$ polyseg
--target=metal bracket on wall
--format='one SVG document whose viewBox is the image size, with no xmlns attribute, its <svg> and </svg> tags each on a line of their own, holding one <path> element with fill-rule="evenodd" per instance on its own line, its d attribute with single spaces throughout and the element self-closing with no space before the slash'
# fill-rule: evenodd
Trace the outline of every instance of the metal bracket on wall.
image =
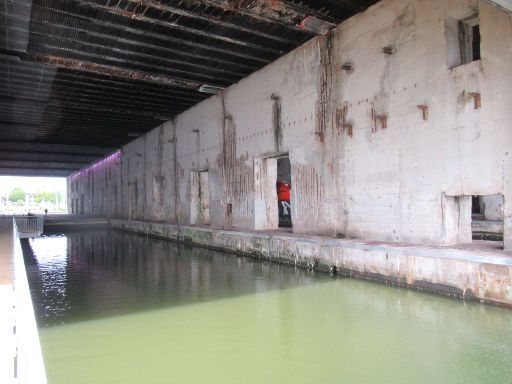
<svg viewBox="0 0 512 384">
<path fill-rule="evenodd" d="M 474 109 L 480 109 L 481 107 L 481 97 L 480 93 L 476 93 L 472 92 L 474 93 L 469 93 L 468 95 L 473 98 L 474 102 Z"/>
<path fill-rule="evenodd" d="M 384 47 L 383 48 L 383 53 L 390 55 L 395 53 L 395 49 L 392 45 L 388 45 Z"/>
<path fill-rule="evenodd" d="M 378 115 L 376 116 L 380 124 L 382 130 L 387 128 L 387 115 Z"/>
<path fill-rule="evenodd" d="M 352 138 L 353 136 L 353 127 L 352 123 L 344 123 L 343 126 L 343 131 L 348 133 L 347 134 L 347 135 Z"/>
<path fill-rule="evenodd" d="M 419 105 L 416 107 L 422 111 L 422 117 L 424 121 L 428 121 L 429 117 L 429 107 L 426 105 Z"/>
</svg>

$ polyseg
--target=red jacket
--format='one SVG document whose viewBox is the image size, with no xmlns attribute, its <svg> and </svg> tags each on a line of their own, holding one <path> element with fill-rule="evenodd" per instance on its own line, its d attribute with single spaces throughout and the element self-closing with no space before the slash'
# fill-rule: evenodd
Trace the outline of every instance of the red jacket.
<svg viewBox="0 0 512 384">
<path fill-rule="evenodd" d="M 278 180 L 276 185 L 277 189 L 278 201 L 285 201 L 289 202 L 290 200 L 290 188 L 289 184 L 286 183 Z"/>
</svg>

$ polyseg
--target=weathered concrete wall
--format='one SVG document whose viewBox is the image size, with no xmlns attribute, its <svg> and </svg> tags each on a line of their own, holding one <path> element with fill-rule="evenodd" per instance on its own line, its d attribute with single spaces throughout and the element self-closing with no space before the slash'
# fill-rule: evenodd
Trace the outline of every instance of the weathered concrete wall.
<svg viewBox="0 0 512 384">
<path fill-rule="evenodd" d="M 274 157 L 288 153 L 291 164 L 293 232 L 332 235 L 388 241 L 448 245 L 470 240 L 470 195 L 504 194 L 505 245 L 512 246 L 512 173 L 510 147 L 512 140 L 512 112 L 508 101 L 512 95 L 512 23 L 509 15 L 483 2 L 460 0 L 407 1 L 384 0 L 364 12 L 351 18 L 327 35 L 318 37 L 247 78 L 185 112 L 123 148 L 120 160 L 108 164 L 110 174 L 100 170 L 98 177 L 85 170 L 69 179 L 79 183 L 79 192 L 70 190 L 69 202 L 84 192 L 87 213 L 139 220 L 158 220 L 185 225 L 194 222 L 197 212 L 197 194 L 193 172 L 208 171 L 209 219 L 212 228 L 271 228 L 276 226 Z M 470 13 L 479 11 L 482 59 L 448 70 L 446 18 L 451 16 Z M 118 187 L 115 203 L 109 195 L 114 185 Z M 390 47 L 391 55 L 384 52 L 383 47 Z M 112 201 L 107 210 L 104 201 Z"/>
<path fill-rule="evenodd" d="M 110 217 L 114 217 L 118 216 L 123 212 L 122 199 L 123 191 L 120 182 L 120 171 L 121 157 L 120 152 L 117 152 L 95 163 L 91 166 L 72 175 L 67 179 L 68 203 L 68 209 L 70 213 L 93 216 Z"/>
<path fill-rule="evenodd" d="M 341 275 L 367 279 L 384 283 L 468 299 L 476 299 L 491 303 L 512 306 L 512 259 L 491 252 L 486 252 L 457 249 L 446 250 L 438 247 L 416 246 L 403 246 L 381 243 L 310 236 L 305 237 L 289 234 L 275 234 L 258 232 L 215 230 L 205 227 L 179 226 L 171 224 L 142 221 L 114 220 L 110 224 L 115 228 L 229 251 L 309 268 L 334 272 Z"/>
</svg>

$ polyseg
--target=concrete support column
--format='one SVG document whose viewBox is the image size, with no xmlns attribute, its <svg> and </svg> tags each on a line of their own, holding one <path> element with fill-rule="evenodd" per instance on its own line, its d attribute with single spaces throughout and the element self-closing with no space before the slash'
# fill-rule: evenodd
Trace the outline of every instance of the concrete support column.
<svg viewBox="0 0 512 384">
<path fill-rule="evenodd" d="M 471 196 L 464 195 L 452 196 L 443 194 L 441 202 L 442 204 L 442 245 L 453 245 L 467 243 L 471 243 L 472 239 L 471 222 Z"/>
<path fill-rule="evenodd" d="M 257 230 L 278 228 L 279 221 L 278 208 L 278 203 L 276 190 L 277 170 L 277 158 L 254 158 L 254 195 L 253 218 L 253 228 Z"/>
</svg>

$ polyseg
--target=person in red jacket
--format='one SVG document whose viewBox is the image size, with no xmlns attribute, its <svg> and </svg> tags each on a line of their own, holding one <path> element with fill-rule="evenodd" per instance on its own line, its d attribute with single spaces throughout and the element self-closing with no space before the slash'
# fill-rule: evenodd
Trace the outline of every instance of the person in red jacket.
<svg viewBox="0 0 512 384">
<path fill-rule="evenodd" d="M 276 184 L 278 200 L 279 216 L 280 226 L 291 226 L 290 198 L 290 192 L 291 188 L 289 184 L 285 182 L 278 180 Z"/>
<path fill-rule="evenodd" d="M 282 181 L 278 180 L 277 183 L 277 188 L 278 200 L 281 201 L 285 201 L 289 202 L 290 200 L 290 185 Z"/>
</svg>

